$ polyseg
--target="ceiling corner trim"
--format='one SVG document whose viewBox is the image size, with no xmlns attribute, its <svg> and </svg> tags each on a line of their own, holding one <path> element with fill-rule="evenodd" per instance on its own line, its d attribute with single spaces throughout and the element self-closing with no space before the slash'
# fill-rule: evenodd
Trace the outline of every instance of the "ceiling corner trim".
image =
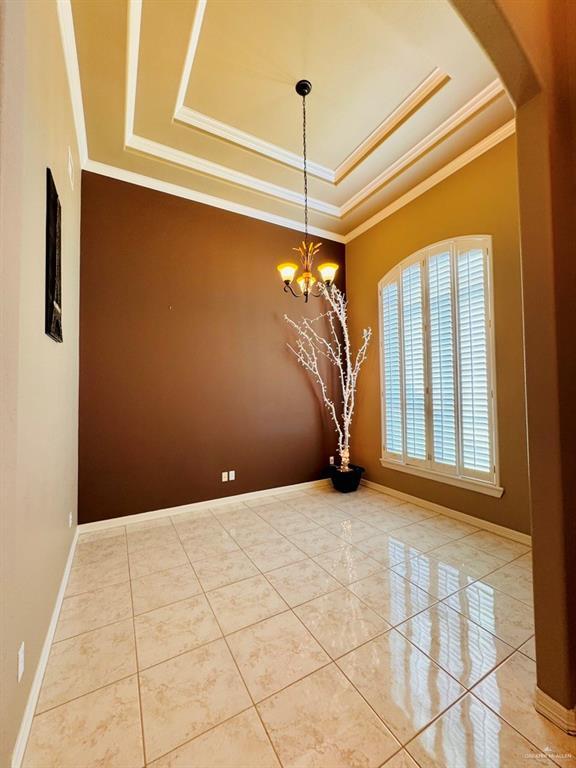
<svg viewBox="0 0 576 768">
<path fill-rule="evenodd" d="M 127 48 L 126 71 L 125 115 L 124 124 L 124 145 L 128 145 L 134 129 L 138 66 L 142 11 L 142 0 L 129 0 L 127 23 Z"/>
<path fill-rule="evenodd" d="M 87 137 L 78 60 L 71 4 L 70 0 L 58 0 L 57 5 L 58 20 L 70 95 L 77 145 L 81 168 L 85 167 L 88 157 Z"/>
<path fill-rule="evenodd" d="M 146 138 L 131 134 L 125 148 L 134 150 L 182 167 L 273 197 L 303 207 L 304 203 L 304 195 L 300 193 L 213 162 Z M 308 198 L 308 205 L 311 209 L 335 218 L 340 218 L 340 207 L 314 198 Z"/>
<path fill-rule="evenodd" d="M 184 101 L 188 86 L 197 49 L 207 4 L 207 0 L 197 0 L 190 38 L 186 55 L 185 62 L 180 81 L 174 113 L 174 120 L 184 105 Z"/>
<path fill-rule="evenodd" d="M 364 233 L 450 176 L 501 142 L 513 135 L 516 129 L 515 119 L 512 119 L 430 176 L 373 216 L 349 232 L 345 236 L 345 242 L 348 243 Z"/>
<path fill-rule="evenodd" d="M 89 159 L 86 164 L 85 170 L 104 176 L 186 199 L 206 205 L 301 232 L 303 231 L 303 223 L 295 220 L 231 201 L 148 176 Z M 339 233 L 312 226 L 308 229 L 310 233 L 326 239 L 341 243 L 345 243 L 345 236 Z"/>
<path fill-rule="evenodd" d="M 442 140 L 499 96 L 505 93 L 504 87 L 500 79 L 495 79 L 435 129 L 389 166 L 364 187 L 346 201 L 341 208 L 341 215 L 344 215 L 357 206 L 405 168 L 423 156 Z"/>
<path fill-rule="evenodd" d="M 339 164 L 334 172 L 334 182 L 338 183 L 355 167 L 365 159 L 386 137 L 392 133 L 414 112 L 418 109 L 438 90 L 450 81 L 450 76 L 438 68 L 435 68 L 377 127 L 370 135 Z"/>
<path fill-rule="evenodd" d="M 300 206 L 304 205 L 304 194 L 232 169 L 178 149 L 135 134 L 134 129 L 134 118 L 136 106 L 137 77 L 142 14 L 142 0 L 129 0 L 128 11 L 126 81 L 126 103 L 124 125 L 124 147 L 189 169 Z M 340 219 L 340 207 L 314 198 L 308 198 L 309 209 Z M 193 25 L 198 31 L 192 35 L 189 54 L 194 40 L 196 46 L 204 11 L 207 0 L 199 0 Z M 189 62 L 193 61 L 192 55 Z"/>
<path fill-rule="evenodd" d="M 198 129 L 255 152 L 261 155 L 297 169 L 303 171 L 303 158 L 298 155 L 241 130 L 185 106 L 181 106 L 174 114 L 173 119 Z M 307 160 L 307 171 L 312 175 L 332 183 L 335 181 L 334 171 L 317 163 Z"/>
</svg>

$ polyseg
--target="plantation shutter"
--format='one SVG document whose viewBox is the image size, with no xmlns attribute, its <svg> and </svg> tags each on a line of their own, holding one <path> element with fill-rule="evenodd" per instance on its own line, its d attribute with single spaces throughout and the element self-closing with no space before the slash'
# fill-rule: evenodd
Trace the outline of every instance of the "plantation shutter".
<svg viewBox="0 0 576 768">
<path fill-rule="evenodd" d="M 454 364 L 454 332 L 452 290 L 452 262 L 450 250 L 431 256 L 428 262 L 429 330 L 431 403 L 432 419 L 432 458 L 434 462 L 456 467 L 456 412 Z"/>
<path fill-rule="evenodd" d="M 384 421 L 385 425 L 384 446 L 386 451 L 396 454 L 403 454 L 403 433 L 400 340 L 399 289 L 397 281 L 385 286 L 382 292 L 382 320 L 383 362 L 385 383 L 384 394 Z"/>
<path fill-rule="evenodd" d="M 450 477 L 453 484 L 483 483 L 497 486 L 497 449 L 492 354 L 493 334 L 490 312 L 490 238 L 484 235 L 458 238 L 428 247 L 414 254 L 392 270 L 380 284 L 382 377 L 383 460 L 406 465 L 406 471 L 434 478 L 438 474 Z"/>
<path fill-rule="evenodd" d="M 421 274 L 421 264 L 418 262 L 402 271 L 402 318 L 404 374 L 404 398 L 406 455 L 409 459 L 426 460 L 426 441 L 425 372 L 422 283 Z"/>
<path fill-rule="evenodd" d="M 489 390 L 487 333 L 486 270 L 484 251 L 480 247 L 457 253 L 457 283 L 459 342 L 458 347 L 460 375 L 461 463 L 464 471 L 487 473 L 492 469 L 491 445 L 490 402 L 491 394 Z"/>
</svg>

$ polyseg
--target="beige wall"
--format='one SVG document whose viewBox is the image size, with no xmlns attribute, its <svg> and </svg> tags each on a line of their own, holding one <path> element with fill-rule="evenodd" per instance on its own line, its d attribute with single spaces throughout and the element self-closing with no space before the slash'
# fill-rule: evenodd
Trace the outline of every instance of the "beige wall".
<svg viewBox="0 0 576 768">
<path fill-rule="evenodd" d="M 353 332 L 357 336 L 365 325 L 371 325 L 376 334 L 365 370 L 361 374 L 356 419 L 353 431 L 353 460 L 366 467 L 368 479 L 471 515 L 524 532 L 529 532 L 528 488 L 522 333 L 521 283 L 515 142 L 511 137 L 348 244 L 346 252 L 347 284 Z M 377 283 L 396 263 L 424 246 L 445 239 L 469 234 L 488 234 L 493 236 L 493 258 L 500 472 L 504 494 L 501 499 L 383 468 L 380 463 L 381 450 Z"/>
<path fill-rule="evenodd" d="M 51 616 L 76 523 L 77 483 L 78 295 L 80 190 L 79 165 L 55 2 L 50 1 L 1 3 L 1 100 L 0 213 L 2 337 L 1 430 L 1 565 L 2 571 L 1 714 L 0 765 L 10 767 L 11 755 Z M 45 217 L 46 166 L 51 167 L 62 205 L 63 344 L 56 344 L 44 334 Z M 25 641 L 26 667 L 22 681 L 17 684 L 17 652 L 21 641 Z M 72 191 L 67 172 L 67 148 L 71 146 L 76 170 L 76 188 Z M 73 528 L 67 527 L 70 512 L 73 518 Z"/>
</svg>

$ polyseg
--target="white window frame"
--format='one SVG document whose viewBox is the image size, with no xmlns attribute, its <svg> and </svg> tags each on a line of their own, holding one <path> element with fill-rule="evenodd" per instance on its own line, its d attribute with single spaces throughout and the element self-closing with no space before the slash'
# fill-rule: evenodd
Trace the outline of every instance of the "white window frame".
<svg viewBox="0 0 576 768">
<path fill-rule="evenodd" d="M 501 497 L 504 491 L 500 484 L 498 448 L 497 399 L 493 295 L 492 238 L 488 235 L 470 235 L 437 242 L 415 252 L 391 269 L 378 283 L 381 417 L 381 465 L 388 468 L 497 497 Z M 427 456 L 425 460 L 406 457 L 405 409 L 403 404 L 402 409 L 404 456 L 386 450 L 386 423 L 382 294 L 384 286 L 397 281 L 400 331 L 400 356 L 401 398 L 404 399 L 403 362 L 402 296 L 401 274 L 403 270 L 417 262 L 421 265 L 422 302 L 424 330 L 425 403 Z M 456 256 L 473 249 L 482 249 L 485 254 L 485 309 L 487 321 L 487 373 L 490 396 L 488 409 L 493 471 L 489 473 L 460 468 L 462 445 L 460 431 L 460 386 L 458 345 L 459 337 L 455 270 Z M 432 397 L 430 355 L 428 261 L 433 256 L 447 251 L 451 253 L 452 321 L 454 330 L 453 357 L 455 387 L 454 397 L 455 403 L 456 467 L 433 460 Z"/>
</svg>

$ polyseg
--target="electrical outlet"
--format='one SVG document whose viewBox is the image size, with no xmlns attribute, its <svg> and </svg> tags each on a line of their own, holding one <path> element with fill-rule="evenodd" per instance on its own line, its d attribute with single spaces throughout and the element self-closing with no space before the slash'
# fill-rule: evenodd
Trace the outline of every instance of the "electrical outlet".
<svg viewBox="0 0 576 768">
<path fill-rule="evenodd" d="M 24 640 L 20 646 L 18 651 L 17 664 L 17 679 L 19 683 L 23 677 L 25 666 L 25 645 Z"/>
<path fill-rule="evenodd" d="M 335 460 L 334 456 L 330 456 L 329 459 L 329 461 L 330 465 L 334 465 L 335 461 Z"/>
<path fill-rule="evenodd" d="M 234 481 L 235 479 L 235 470 L 231 470 L 228 472 L 228 476 L 230 481 Z"/>
<path fill-rule="evenodd" d="M 222 482 L 227 482 L 229 478 L 229 473 L 227 472 L 222 472 Z"/>
<path fill-rule="evenodd" d="M 69 528 L 73 527 L 72 526 L 73 521 L 73 517 L 72 512 L 69 513 L 68 522 Z"/>
</svg>

